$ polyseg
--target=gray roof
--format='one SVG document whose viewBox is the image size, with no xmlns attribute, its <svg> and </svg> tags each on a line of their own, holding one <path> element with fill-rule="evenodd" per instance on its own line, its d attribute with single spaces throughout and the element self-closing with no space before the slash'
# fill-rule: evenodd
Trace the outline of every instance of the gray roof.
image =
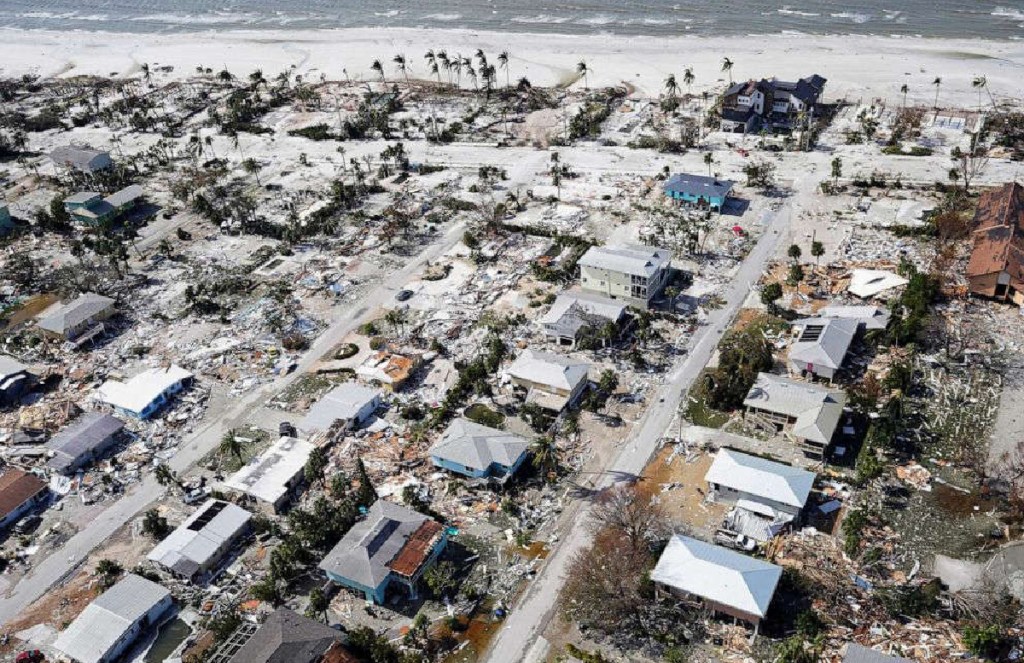
<svg viewBox="0 0 1024 663">
<path fill-rule="evenodd" d="M 143 188 L 138 185 L 131 185 L 112 194 L 104 199 L 106 203 L 116 208 L 128 204 L 132 203 L 141 198 L 145 195 Z"/>
<path fill-rule="evenodd" d="M 87 172 L 92 172 L 104 169 L 113 164 L 107 152 L 97 150 L 87 147 L 70 145 L 56 148 L 50 153 L 51 160 L 60 165 L 69 166 Z"/>
<path fill-rule="evenodd" d="M 528 451 L 529 443 L 525 438 L 497 429 L 487 427 L 464 418 L 456 418 L 448 427 L 442 436 L 429 450 L 429 455 L 477 470 L 486 470 L 494 463 L 511 468 Z"/>
<path fill-rule="evenodd" d="M 80 191 L 65 198 L 63 202 L 66 204 L 84 204 L 100 197 L 99 192 L 85 191 Z"/>
<path fill-rule="evenodd" d="M 717 454 L 705 477 L 707 482 L 726 486 L 759 497 L 800 508 L 804 506 L 815 481 L 815 474 L 786 464 L 775 462 L 729 449 L 721 449 Z"/>
<path fill-rule="evenodd" d="M 673 535 L 650 576 L 653 581 L 679 589 L 689 594 L 759 617 L 765 617 L 782 572 L 781 567 L 725 548 L 680 535 Z"/>
<path fill-rule="evenodd" d="M 567 337 L 575 337 L 582 328 L 600 326 L 608 322 L 617 322 L 625 316 L 627 307 L 619 301 L 591 293 L 575 292 L 563 292 L 558 295 L 555 301 L 547 312 L 536 321 L 548 330 Z"/>
<path fill-rule="evenodd" d="M 886 329 L 891 315 L 887 309 L 870 305 L 829 305 L 817 311 L 820 317 L 827 318 L 839 318 L 854 319 L 867 330 L 880 329 Z"/>
<path fill-rule="evenodd" d="M 841 367 L 857 332 L 858 324 L 856 320 L 845 318 L 808 318 L 792 322 L 793 326 L 801 329 L 801 333 L 790 349 L 789 354 L 790 361 L 836 369 Z"/>
<path fill-rule="evenodd" d="M 884 654 L 876 650 L 864 647 L 855 643 L 848 643 L 846 654 L 843 659 L 843 663 L 913 663 L 908 659 Z"/>
<path fill-rule="evenodd" d="M 801 382 L 766 373 L 760 373 L 744 401 L 743 405 L 796 418 L 792 433 L 798 437 L 824 444 L 829 443 L 839 422 L 846 399 L 845 393 L 805 382 Z"/>
<path fill-rule="evenodd" d="M 48 462 L 48 467 L 63 472 L 75 469 L 79 459 L 87 453 L 94 451 L 108 443 L 110 439 L 124 428 L 124 423 L 111 415 L 97 412 L 85 412 L 70 425 L 65 427 L 53 436 L 44 446 L 55 454 Z"/>
<path fill-rule="evenodd" d="M 167 589 L 158 584 L 134 574 L 127 574 L 124 578 L 94 600 L 85 609 L 58 637 L 54 645 L 59 650 L 80 663 L 98 663 L 141 618 L 171 594 Z"/>
<path fill-rule="evenodd" d="M 113 299 L 93 293 L 85 293 L 68 303 L 60 305 L 40 319 L 37 325 L 40 329 L 62 335 L 112 308 L 116 304 Z"/>
<path fill-rule="evenodd" d="M 355 524 L 342 539 L 319 564 L 319 568 L 369 588 L 377 588 L 392 572 L 388 565 L 402 549 L 408 539 L 429 517 L 405 507 L 378 499 L 370 508 L 365 519 Z"/>
<path fill-rule="evenodd" d="M 612 271 L 625 274 L 650 277 L 670 264 L 672 256 L 670 251 L 656 247 L 638 246 L 593 246 L 578 261 L 579 265 Z"/>
<path fill-rule="evenodd" d="M 338 420 L 351 420 L 358 416 L 365 407 L 379 397 L 380 392 L 356 382 L 346 382 L 334 388 L 314 404 L 298 426 L 299 430 L 309 434 L 315 431 L 326 431 Z"/>
<path fill-rule="evenodd" d="M 508 369 L 508 373 L 514 377 L 557 389 L 572 390 L 581 382 L 586 380 L 590 364 L 552 353 L 536 351 L 527 349 L 520 354 Z"/>
<path fill-rule="evenodd" d="M 28 371 L 28 367 L 7 355 L 0 355 L 0 379 L 19 374 Z"/>
<path fill-rule="evenodd" d="M 310 619 L 284 607 L 280 607 L 272 613 L 247 642 L 232 657 L 229 663 L 318 663 L 329 648 L 340 641 L 340 633 L 320 622 Z"/>
<path fill-rule="evenodd" d="M 224 501 L 211 499 L 206 502 L 193 514 L 169 535 L 155 546 L 147 558 L 182 576 L 190 578 L 198 571 L 215 563 L 223 548 L 235 540 L 247 527 L 252 515 L 241 507 Z"/>
<path fill-rule="evenodd" d="M 667 192 L 676 192 L 696 197 L 711 198 L 720 198 L 728 195 L 735 183 L 731 181 L 716 178 L 692 174 L 680 173 L 672 175 L 663 185 L 663 189 Z"/>
</svg>

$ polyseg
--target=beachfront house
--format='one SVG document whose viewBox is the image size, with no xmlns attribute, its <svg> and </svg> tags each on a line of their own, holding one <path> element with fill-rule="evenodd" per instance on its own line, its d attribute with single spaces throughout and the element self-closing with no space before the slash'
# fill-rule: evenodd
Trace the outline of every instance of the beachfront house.
<svg viewBox="0 0 1024 663">
<path fill-rule="evenodd" d="M 675 201 L 697 207 L 714 209 L 720 211 L 724 207 L 734 185 L 732 181 L 692 174 L 678 173 L 673 175 L 664 183 L 663 188 L 665 195 Z"/>
<path fill-rule="evenodd" d="M 752 80 L 737 82 L 728 88 L 722 98 L 720 127 L 722 131 L 746 133 L 752 131 L 781 129 L 786 130 L 794 128 L 796 119 L 801 116 L 813 116 L 817 107 L 822 101 L 826 79 L 815 74 L 794 82 L 771 79 Z"/>
<path fill-rule="evenodd" d="M 972 248 L 966 271 L 969 291 L 975 295 L 1000 301 L 1008 301 L 1020 306 L 1024 301 L 1024 187 L 1015 181 L 998 188 L 985 191 L 980 195 L 972 226 Z"/>
<path fill-rule="evenodd" d="M 749 423 L 782 433 L 791 440 L 808 456 L 821 458 L 830 444 L 841 419 L 846 401 L 846 394 L 841 391 L 766 373 L 759 373 L 744 401 L 745 411 L 744 419 Z"/>
<path fill-rule="evenodd" d="M 214 573 L 236 543 L 249 533 L 252 514 L 239 506 L 220 500 L 210 499 L 165 538 L 158 543 L 148 555 L 147 559 L 179 578 L 191 583 L 203 581 Z"/>
<path fill-rule="evenodd" d="M 291 437 L 281 437 L 278 441 L 223 482 L 222 489 L 240 496 L 243 501 L 251 504 L 265 513 L 276 514 L 282 513 L 290 503 L 292 499 L 300 493 L 305 484 L 304 468 L 314 447 L 309 441 Z"/>
<path fill-rule="evenodd" d="M 766 542 L 788 526 L 798 525 L 815 480 L 815 474 L 789 465 L 772 461 L 730 449 L 723 448 L 719 450 L 705 476 L 710 501 L 731 505 L 732 509 L 727 515 L 720 530 L 731 540 L 737 535 L 743 535 L 760 542 Z"/>
<path fill-rule="evenodd" d="M 602 347 L 615 338 L 628 322 L 627 308 L 624 303 L 603 296 L 590 293 L 569 291 L 560 293 L 548 311 L 537 319 L 537 323 L 544 332 L 546 337 L 559 345 L 573 347 L 586 336 L 593 338 L 596 344 Z"/>
<path fill-rule="evenodd" d="M 57 638 L 52 646 L 77 663 L 111 663 L 119 659 L 138 637 L 156 625 L 172 608 L 173 600 L 170 591 L 158 584 L 130 572 L 89 604 L 79 615 Z"/>
<path fill-rule="evenodd" d="M 681 535 L 673 535 L 650 575 L 657 593 L 690 600 L 697 599 L 708 609 L 751 624 L 756 628 L 767 613 L 782 572 L 781 567 L 728 549 Z"/>
<path fill-rule="evenodd" d="M 5 529 L 14 524 L 27 513 L 32 510 L 48 496 L 49 492 L 47 483 L 34 474 L 13 467 L 9 467 L 0 473 L 0 530 Z"/>
<path fill-rule="evenodd" d="M 586 291 L 624 302 L 639 309 L 648 309 L 652 301 L 669 280 L 672 254 L 668 250 L 655 247 L 637 246 L 596 246 L 590 248 L 578 261 L 582 288 Z"/>
<path fill-rule="evenodd" d="M 173 395 L 181 391 L 192 383 L 195 375 L 180 367 L 172 365 L 146 370 L 127 381 L 108 380 L 98 388 L 96 394 L 99 400 L 112 406 L 122 415 L 144 420 L 152 416 L 164 406 Z"/>
<path fill-rule="evenodd" d="M 526 402 L 535 403 L 545 409 L 555 412 L 559 412 L 576 402 L 589 383 L 588 378 L 590 364 L 560 355 L 526 349 L 519 355 L 506 372 L 514 385 L 526 391 Z"/>
<path fill-rule="evenodd" d="M 52 454 L 46 465 L 49 469 L 62 474 L 73 474 L 79 469 L 103 457 L 110 449 L 116 445 L 124 428 L 124 423 L 112 415 L 96 412 L 86 412 L 54 435 L 44 446 Z"/>
<path fill-rule="evenodd" d="M 447 532 L 443 525 L 427 516 L 402 506 L 378 499 L 370 508 L 364 519 L 355 524 L 318 566 L 332 582 L 362 593 L 367 600 L 379 604 L 384 604 L 389 588 L 402 586 L 411 600 L 417 598 L 417 584 L 427 570 L 434 564 L 447 545 Z"/>
<path fill-rule="evenodd" d="M 67 303 L 56 304 L 42 313 L 36 325 L 46 336 L 62 340 L 80 343 L 95 337 L 104 331 L 103 322 L 113 316 L 116 311 L 116 304 L 113 299 L 91 292 L 86 292 Z"/>
<path fill-rule="evenodd" d="M 82 146 L 69 145 L 55 148 L 49 155 L 52 162 L 58 167 L 76 170 L 86 174 L 92 174 L 111 167 L 113 163 L 110 157 L 109 153 Z"/>
<path fill-rule="evenodd" d="M 502 483 L 516 473 L 528 456 L 530 442 L 517 435 L 479 424 L 464 418 L 455 418 L 447 428 L 441 437 L 429 450 L 431 461 L 436 466 L 475 479 L 494 479 Z"/>
<path fill-rule="evenodd" d="M 793 374 L 810 377 L 820 377 L 832 381 L 841 369 L 860 326 L 857 320 L 848 318 L 807 318 L 794 321 L 791 326 L 796 339 L 789 349 L 788 358 L 789 369 Z"/>
</svg>

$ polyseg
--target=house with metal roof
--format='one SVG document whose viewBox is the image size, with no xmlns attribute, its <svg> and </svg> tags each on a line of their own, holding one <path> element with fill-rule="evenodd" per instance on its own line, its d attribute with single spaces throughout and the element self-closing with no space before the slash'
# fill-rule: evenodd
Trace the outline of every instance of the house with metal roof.
<svg viewBox="0 0 1024 663">
<path fill-rule="evenodd" d="M 651 302 L 666 284 L 671 271 L 672 253 L 666 249 L 644 246 L 593 246 L 576 262 L 580 269 L 581 286 L 586 291 L 602 295 L 641 309 L 648 309 Z"/>
<path fill-rule="evenodd" d="M 55 165 L 80 171 L 87 174 L 91 174 L 111 167 L 113 163 L 110 157 L 109 153 L 82 146 L 69 145 L 55 148 L 49 155 L 51 160 Z"/>
<path fill-rule="evenodd" d="M 314 447 L 311 443 L 305 440 L 291 437 L 282 437 L 256 458 L 226 479 L 221 485 L 224 490 L 238 494 L 261 510 L 270 513 L 281 513 L 287 506 L 293 497 L 299 493 L 304 485 L 304 467 Z"/>
<path fill-rule="evenodd" d="M 910 659 L 886 654 L 878 650 L 865 647 L 855 643 L 848 643 L 842 663 L 913 663 Z"/>
<path fill-rule="evenodd" d="M 822 308 L 818 311 L 818 315 L 823 318 L 839 318 L 856 320 L 860 328 L 867 331 L 876 330 L 883 330 L 887 328 L 891 313 L 886 308 L 870 305 L 842 305 L 834 304 Z"/>
<path fill-rule="evenodd" d="M 845 392 L 766 373 L 759 373 L 744 402 L 746 410 L 745 418 L 748 422 L 782 432 L 796 443 L 806 455 L 821 457 L 829 445 L 840 422 L 847 398 Z"/>
<path fill-rule="evenodd" d="M 797 375 L 813 377 L 822 377 L 830 381 L 834 379 L 841 369 L 858 330 L 859 324 L 856 320 L 845 318 L 805 318 L 793 322 L 792 327 L 796 335 L 796 339 L 789 349 L 788 358 L 790 371 Z"/>
<path fill-rule="evenodd" d="M 735 183 L 731 181 L 717 178 L 685 173 L 678 173 L 671 176 L 663 185 L 664 194 L 673 200 L 690 204 L 695 206 L 721 210 L 725 204 Z"/>
<path fill-rule="evenodd" d="M 732 509 L 726 516 L 720 529 L 733 539 L 739 533 L 761 542 L 767 541 L 791 524 L 798 523 L 815 480 L 815 474 L 789 465 L 723 448 L 717 454 L 705 477 L 709 490 L 709 499 L 715 502 L 732 505 Z"/>
<path fill-rule="evenodd" d="M 309 411 L 299 424 L 297 429 L 309 437 L 315 433 L 328 431 L 337 425 L 345 431 L 358 427 L 367 421 L 381 405 L 381 395 L 378 390 L 353 382 L 345 382 L 334 388 L 312 405 Z"/>
<path fill-rule="evenodd" d="M 252 514 L 237 505 L 220 500 L 210 499 L 164 539 L 159 542 L 146 558 L 176 576 L 190 582 L 202 581 L 215 571 L 236 543 L 249 533 Z"/>
<path fill-rule="evenodd" d="M 591 293 L 566 291 L 559 294 L 547 312 L 537 319 L 537 323 L 543 330 L 546 336 L 560 345 L 573 347 L 585 333 L 594 334 L 604 339 L 604 331 L 610 324 L 617 334 L 628 318 L 626 305 L 620 301 Z"/>
<path fill-rule="evenodd" d="M 514 385 L 526 390 L 526 401 L 535 403 L 548 410 L 559 412 L 576 401 L 589 384 L 588 377 L 590 364 L 560 355 L 526 349 L 516 358 L 506 372 Z"/>
<path fill-rule="evenodd" d="M 331 581 L 364 594 L 365 598 L 378 604 L 384 604 L 388 589 L 395 585 L 403 586 L 411 598 L 417 597 L 416 585 L 426 571 L 435 563 L 447 545 L 447 531 L 441 524 L 429 517 L 402 506 L 382 500 L 376 500 L 363 520 L 355 524 L 318 566 Z"/>
<path fill-rule="evenodd" d="M 278 607 L 238 650 L 228 659 L 227 663 L 360 663 L 358 659 L 342 645 L 342 634 L 321 622 L 311 619 L 284 607 Z"/>
<path fill-rule="evenodd" d="M 7 355 L 0 355 L 0 406 L 14 405 L 32 386 L 36 380 L 36 376 L 26 365 Z"/>
<path fill-rule="evenodd" d="M 96 412 L 85 412 L 74 421 L 55 434 L 44 446 L 52 454 L 47 463 L 47 467 L 62 474 L 70 474 L 102 457 L 106 453 L 118 442 L 119 435 L 124 428 L 124 423 L 112 415 Z"/>
<path fill-rule="evenodd" d="M 36 324 L 37 328 L 50 335 L 70 341 L 74 341 L 84 336 L 92 337 L 103 331 L 103 322 L 111 317 L 116 312 L 116 304 L 113 299 L 91 292 L 87 292 L 80 295 L 70 302 L 57 304 L 44 311 Z"/>
<path fill-rule="evenodd" d="M 475 479 L 491 478 L 502 482 L 516 473 L 528 456 L 530 442 L 523 437 L 497 429 L 481 425 L 465 418 L 456 418 L 449 425 L 441 437 L 429 450 L 431 460 L 435 466 Z"/>
<path fill-rule="evenodd" d="M 85 226 L 96 226 L 116 219 L 139 203 L 144 197 L 144 190 L 138 185 L 131 185 L 103 198 L 99 192 L 81 192 L 74 194 L 63 201 L 65 209 L 74 220 Z"/>
<path fill-rule="evenodd" d="M 173 604 L 171 593 L 160 585 L 137 575 L 128 573 L 113 586 L 91 602 L 85 609 L 57 638 L 54 647 L 77 663 L 111 663 L 119 658 L 143 632 L 154 626 L 171 608 Z"/>
<path fill-rule="evenodd" d="M 49 494 L 47 483 L 36 475 L 13 467 L 8 467 L 0 473 L 0 530 L 14 524 L 43 501 Z"/>
<path fill-rule="evenodd" d="M 112 406 L 118 413 L 140 419 L 148 419 L 165 405 L 171 397 L 191 384 L 194 378 L 192 373 L 178 366 L 173 365 L 146 370 L 127 381 L 108 380 L 97 389 L 96 395 L 99 400 Z"/>
<path fill-rule="evenodd" d="M 732 550 L 680 535 L 673 535 L 650 575 L 657 590 L 679 598 L 697 598 L 709 609 L 747 622 L 757 627 L 767 613 L 782 572 L 781 567 L 739 553 Z"/>
</svg>

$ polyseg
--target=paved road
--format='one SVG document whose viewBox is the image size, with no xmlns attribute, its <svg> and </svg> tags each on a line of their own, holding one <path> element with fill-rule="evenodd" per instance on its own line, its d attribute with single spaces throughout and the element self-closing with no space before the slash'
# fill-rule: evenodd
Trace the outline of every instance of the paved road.
<svg viewBox="0 0 1024 663">
<path fill-rule="evenodd" d="M 723 307 L 710 313 L 707 323 L 691 339 L 688 355 L 679 361 L 667 377 L 663 386 L 615 460 L 593 487 L 598 490 L 640 474 L 656 450 L 659 439 L 664 436 L 678 409 L 682 393 L 689 388 L 712 356 L 719 340 L 762 272 L 766 262 L 774 256 L 781 240 L 785 239 L 793 212 L 794 198 L 789 198 L 777 212 L 770 213 L 763 235 L 741 265 L 737 275 L 723 295 L 726 303 Z M 569 527 L 522 599 L 512 611 L 492 643 L 486 660 L 490 663 L 512 663 L 542 661 L 547 647 L 541 635 L 552 616 L 568 565 L 575 553 L 590 545 L 592 532 L 588 525 L 590 502 L 580 501 L 561 518 Z"/>
<path fill-rule="evenodd" d="M 310 371 L 320 358 L 339 343 L 383 305 L 392 301 L 395 294 L 429 262 L 435 260 L 459 241 L 466 228 L 460 223 L 450 228 L 443 238 L 428 245 L 401 269 L 388 275 L 358 302 L 334 309 L 334 322 L 318 338 L 305 354 L 294 372 L 232 401 L 220 412 L 210 413 L 203 425 L 186 440 L 168 463 L 173 472 L 183 474 L 216 447 L 225 432 L 246 422 L 252 412 L 300 376 Z M 164 490 L 151 476 L 147 476 L 101 513 L 92 522 L 47 558 L 36 563 L 31 571 L 0 600 L 0 625 L 6 624 L 53 586 L 69 576 L 92 552 L 124 525 L 162 497 Z M 509 166 L 509 187 L 529 184 L 537 172 L 545 168 L 548 153 L 530 150 L 517 154 L 516 162 Z M 149 244 L 158 243 L 155 234 Z"/>
</svg>

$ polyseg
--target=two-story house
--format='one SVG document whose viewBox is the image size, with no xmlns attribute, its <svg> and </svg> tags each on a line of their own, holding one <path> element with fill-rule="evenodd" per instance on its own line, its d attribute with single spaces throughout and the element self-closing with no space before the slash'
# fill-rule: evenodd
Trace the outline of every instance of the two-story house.
<svg viewBox="0 0 1024 663">
<path fill-rule="evenodd" d="M 579 260 L 581 285 L 584 290 L 622 301 L 638 309 L 648 309 L 652 301 L 670 279 L 672 253 L 663 248 L 640 246 L 604 246 L 590 248 Z"/>
</svg>

